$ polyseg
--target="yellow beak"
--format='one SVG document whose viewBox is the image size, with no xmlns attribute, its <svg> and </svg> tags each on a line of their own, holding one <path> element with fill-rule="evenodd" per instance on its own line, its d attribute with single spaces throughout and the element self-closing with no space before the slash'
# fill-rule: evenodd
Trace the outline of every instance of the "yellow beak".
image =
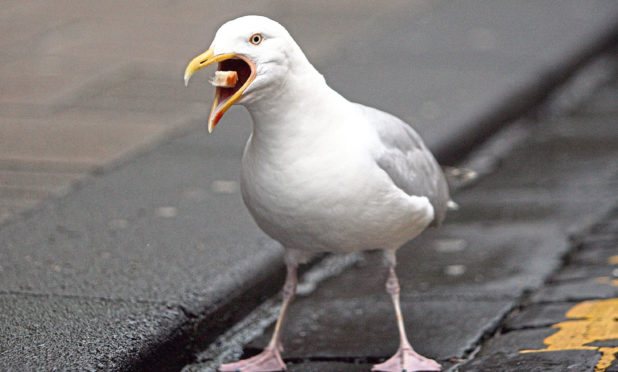
<svg viewBox="0 0 618 372">
<path fill-rule="evenodd" d="M 217 87 L 216 89 L 215 96 L 208 122 L 208 130 L 210 134 L 225 112 L 236 102 L 241 98 L 242 94 L 255 78 L 256 74 L 256 68 L 254 63 L 249 59 L 242 55 L 233 53 L 214 55 L 214 50 L 210 49 L 192 59 L 186 68 L 184 76 L 185 85 L 187 85 L 191 77 L 194 73 L 202 68 L 212 64 L 216 62 L 220 62 L 228 59 L 235 58 L 241 59 L 249 65 L 251 73 L 248 79 L 230 96 L 222 102 L 219 102 L 221 95 L 221 89 L 232 89 Z"/>
</svg>

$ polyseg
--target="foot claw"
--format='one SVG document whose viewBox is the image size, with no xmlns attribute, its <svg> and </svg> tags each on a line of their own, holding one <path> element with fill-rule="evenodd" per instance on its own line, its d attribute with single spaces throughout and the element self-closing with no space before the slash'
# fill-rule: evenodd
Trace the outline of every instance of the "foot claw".
<svg viewBox="0 0 618 372">
<path fill-rule="evenodd" d="M 373 366 L 372 371 L 393 372 L 404 372 L 427 371 L 440 371 L 441 367 L 440 364 L 417 353 L 412 348 L 406 347 L 408 348 L 400 348 L 391 358 L 384 362 Z"/>
<path fill-rule="evenodd" d="M 285 364 L 282 360 L 278 348 L 267 348 L 262 353 L 247 359 L 232 363 L 224 364 L 219 367 L 219 371 L 224 372 L 268 372 L 285 371 Z"/>
</svg>

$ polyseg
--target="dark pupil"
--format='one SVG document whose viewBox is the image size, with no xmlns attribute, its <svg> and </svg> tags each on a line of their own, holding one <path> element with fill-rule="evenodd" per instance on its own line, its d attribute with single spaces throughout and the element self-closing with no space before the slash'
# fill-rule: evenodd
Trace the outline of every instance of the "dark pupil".
<svg viewBox="0 0 618 372">
<path fill-rule="evenodd" d="M 258 43 L 260 41 L 260 37 L 257 35 L 256 34 L 253 38 L 254 43 Z"/>
</svg>

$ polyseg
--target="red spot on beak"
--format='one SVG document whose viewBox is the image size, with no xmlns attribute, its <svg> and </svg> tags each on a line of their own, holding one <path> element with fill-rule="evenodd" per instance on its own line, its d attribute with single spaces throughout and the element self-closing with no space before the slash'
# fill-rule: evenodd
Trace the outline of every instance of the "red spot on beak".
<svg viewBox="0 0 618 372">
<path fill-rule="evenodd" d="M 218 123 L 221 118 L 222 118 L 223 114 L 222 112 L 217 112 L 215 115 L 215 116 L 213 120 L 213 127 Z"/>
</svg>

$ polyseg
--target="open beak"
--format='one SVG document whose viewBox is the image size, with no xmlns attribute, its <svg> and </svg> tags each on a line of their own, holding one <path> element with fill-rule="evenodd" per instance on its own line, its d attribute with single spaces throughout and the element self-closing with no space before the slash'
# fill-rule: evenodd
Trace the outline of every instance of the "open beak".
<svg viewBox="0 0 618 372">
<path fill-rule="evenodd" d="M 216 87 L 215 95 L 210 115 L 208 121 L 208 130 L 210 134 L 225 112 L 235 103 L 241 98 L 243 93 L 255 78 L 257 70 L 255 64 L 248 58 L 240 54 L 233 53 L 214 55 L 213 49 L 209 49 L 192 60 L 188 65 L 185 71 L 184 77 L 185 85 L 187 85 L 192 75 L 197 71 L 202 68 L 217 62 L 219 71 L 236 71 L 238 75 L 238 81 L 234 87 Z"/>
</svg>

